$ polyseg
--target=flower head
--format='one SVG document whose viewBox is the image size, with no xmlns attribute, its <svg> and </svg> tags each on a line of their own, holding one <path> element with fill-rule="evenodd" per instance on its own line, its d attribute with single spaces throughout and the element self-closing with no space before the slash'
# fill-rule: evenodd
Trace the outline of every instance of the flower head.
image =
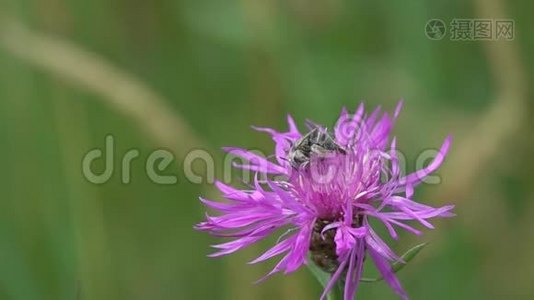
<svg viewBox="0 0 534 300">
<path fill-rule="evenodd" d="M 228 201 L 223 203 L 200 199 L 207 206 L 222 213 L 218 216 L 206 216 L 206 221 L 196 225 L 199 230 L 208 231 L 217 236 L 234 238 L 234 240 L 212 246 L 219 250 L 210 256 L 219 256 L 232 253 L 250 245 L 274 233 L 280 228 L 290 228 L 278 240 L 274 246 L 250 263 L 257 263 L 279 255 L 284 255 L 267 277 L 277 272 L 291 273 L 307 262 L 307 256 L 323 270 L 332 274 L 321 298 L 325 297 L 337 281 L 344 282 L 344 296 L 346 300 L 354 298 L 362 274 L 363 262 L 367 255 L 371 258 L 384 279 L 401 298 L 408 299 L 406 294 L 390 266 L 390 262 L 402 261 L 378 235 L 368 222 L 372 217 L 383 224 L 393 239 L 398 239 L 398 228 L 420 235 L 420 231 L 406 222 L 413 220 L 428 228 L 434 228 L 428 220 L 435 217 L 452 217 L 452 205 L 436 208 L 415 202 L 412 198 L 414 189 L 426 177 L 440 166 L 450 146 L 450 136 L 446 139 L 434 160 L 426 167 L 406 176 L 402 174 L 396 148 L 396 138 L 390 139 L 390 132 L 402 106 L 401 101 L 392 116 L 377 109 L 367 116 L 362 103 L 352 116 L 344 108 L 332 132 L 320 125 L 309 123 L 307 133 L 301 134 L 292 118 L 288 115 L 289 131 L 279 132 L 269 128 L 254 128 L 271 135 L 275 143 L 275 153 L 273 161 L 246 150 L 238 148 L 224 148 L 229 152 L 244 159 L 249 163 L 237 167 L 256 172 L 255 179 L 249 188 L 241 190 L 217 181 L 216 186 Z"/>
</svg>

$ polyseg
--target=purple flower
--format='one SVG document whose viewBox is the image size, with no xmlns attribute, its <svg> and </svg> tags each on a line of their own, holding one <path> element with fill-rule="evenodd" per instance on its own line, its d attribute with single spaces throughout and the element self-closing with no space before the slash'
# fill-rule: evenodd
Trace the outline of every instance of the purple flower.
<svg viewBox="0 0 534 300">
<path fill-rule="evenodd" d="M 223 203 L 200 199 L 207 206 L 222 213 L 218 216 L 206 216 L 206 221 L 197 225 L 197 229 L 208 231 L 216 236 L 235 238 L 229 242 L 213 245 L 218 251 L 210 255 L 215 257 L 232 253 L 261 240 L 280 229 L 287 228 L 274 246 L 250 263 L 257 263 L 283 254 L 282 258 L 274 268 L 265 278 L 279 271 L 290 273 L 307 263 L 307 256 L 319 267 L 332 275 L 321 297 L 323 300 L 337 281 L 344 282 L 344 300 L 353 299 L 361 278 L 364 259 L 368 255 L 391 288 L 403 299 L 409 299 L 391 268 L 391 262 L 402 261 L 378 235 L 370 225 L 369 219 L 374 218 L 383 224 L 393 239 L 398 239 L 398 228 L 420 235 L 421 231 L 406 223 L 413 220 L 428 228 L 434 228 L 428 220 L 435 217 L 452 217 L 452 205 L 436 208 L 415 202 L 412 198 L 414 189 L 427 176 L 438 168 L 444 159 L 450 144 L 450 136 L 445 140 L 438 154 L 427 167 L 405 176 L 401 173 L 401 169 L 397 155 L 395 137 L 390 142 L 390 132 L 402 106 L 400 101 L 392 117 L 378 108 L 369 115 L 365 115 L 363 103 L 359 106 L 355 114 L 351 115 L 343 109 L 331 136 L 325 127 L 308 122 L 309 133 L 302 135 L 292 118 L 288 115 L 289 131 L 279 132 L 269 128 L 254 128 L 269 133 L 275 143 L 275 160 L 270 160 L 241 148 L 224 148 L 229 152 L 246 160 L 248 164 L 236 166 L 255 172 L 255 178 L 249 189 L 238 189 L 217 181 L 216 186 L 228 201 Z"/>
</svg>

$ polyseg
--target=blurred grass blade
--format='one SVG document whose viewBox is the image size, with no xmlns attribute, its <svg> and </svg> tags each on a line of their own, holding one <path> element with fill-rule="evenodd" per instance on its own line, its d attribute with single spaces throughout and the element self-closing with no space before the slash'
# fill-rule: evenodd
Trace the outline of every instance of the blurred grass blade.
<svg viewBox="0 0 534 300">
<path fill-rule="evenodd" d="M 144 82 L 132 74 L 114 65 L 106 59 L 71 42 L 42 32 L 30 30 L 16 20 L 0 18 L 0 48 L 7 50 L 10 54 L 33 66 L 37 67 L 83 89 L 94 93 L 100 97 L 94 98 L 134 121 L 145 134 L 155 142 L 163 146 L 171 148 L 180 157 L 186 156 L 192 148 L 206 147 L 206 142 L 200 139 L 188 122 L 158 93 Z"/>
<path fill-rule="evenodd" d="M 415 258 L 424 247 L 428 245 L 428 243 L 421 243 L 406 251 L 401 257 L 404 262 L 396 262 L 391 265 L 393 272 L 396 273 L 403 269 L 408 263 L 410 261 Z M 361 278 L 360 282 L 370 283 L 380 281 L 384 279 L 381 275 L 380 277 L 376 278 Z"/>
</svg>

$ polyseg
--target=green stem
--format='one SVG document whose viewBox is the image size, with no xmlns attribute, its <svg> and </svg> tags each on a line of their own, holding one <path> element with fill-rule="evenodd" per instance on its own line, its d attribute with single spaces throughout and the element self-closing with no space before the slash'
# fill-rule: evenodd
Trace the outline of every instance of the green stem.
<svg viewBox="0 0 534 300">
<path fill-rule="evenodd" d="M 330 292 L 327 297 L 327 300 L 343 300 L 343 285 L 339 282 L 335 284 L 335 285 Z"/>
</svg>

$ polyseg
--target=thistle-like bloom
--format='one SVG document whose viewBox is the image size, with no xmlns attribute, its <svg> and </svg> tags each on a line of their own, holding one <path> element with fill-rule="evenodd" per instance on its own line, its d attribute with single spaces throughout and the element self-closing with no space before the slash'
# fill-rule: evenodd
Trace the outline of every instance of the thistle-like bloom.
<svg viewBox="0 0 534 300">
<path fill-rule="evenodd" d="M 250 245 L 282 229 L 286 229 L 273 247 L 250 263 L 257 263 L 282 254 L 283 258 L 266 277 L 280 271 L 290 273 L 307 263 L 307 258 L 332 276 L 321 297 L 323 299 L 337 282 L 344 282 L 344 300 L 354 299 L 362 274 L 363 263 L 366 256 L 370 257 L 385 280 L 402 299 L 408 298 L 389 263 L 402 261 L 378 235 L 368 222 L 372 217 L 383 224 L 393 239 L 398 239 L 398 228 L 418 235 L 422 233 L 406 221 L 415 221 L 428 228 L 434 228 L 428 220 L 435 217 L 452 217 L 452 205 L 436 208 L 415 202 L 413 196 L 414 187 L 419 184 L 442 163 L 450 145 L 450 136 L 446 139 L 433 161 L 426 167 L 411 174 L 403 175 L 397 154 L 395 137 L 390 140 L 390 132 L 402 106 L 400 101 L 392 117 L 378 108 L 369 115 L 365 114 L 363 103 L 359 106 L 355 114 L 351 115 L 344 108 L 331 135 L 324 127 L 308 122 L 308 134 L 301 134 L 292 118 L 288 115 L 289 131 L 280 132 L 267 128 L 255 128 L 256 130 L 269 133 L 276 144 L 274 159 L 270 160 L 244 149 L 236 148 L 224 148 L 229 152 L 249 162 L 236 167 L 255 172 L 256 177 L 248 189 L 238 189 L 217 181 L 216 185 L 227 201 L 223 203 L 200 199 L 207 206 L 222 213 L 218 216 L 207 216 L 206 221 L 198 224 L 197 228 L 221 237 L 231 237 L 235 240 L 213 246 L 219 250 L 211 256 L 219 256 L 232 253 Z"/>
</svg>

